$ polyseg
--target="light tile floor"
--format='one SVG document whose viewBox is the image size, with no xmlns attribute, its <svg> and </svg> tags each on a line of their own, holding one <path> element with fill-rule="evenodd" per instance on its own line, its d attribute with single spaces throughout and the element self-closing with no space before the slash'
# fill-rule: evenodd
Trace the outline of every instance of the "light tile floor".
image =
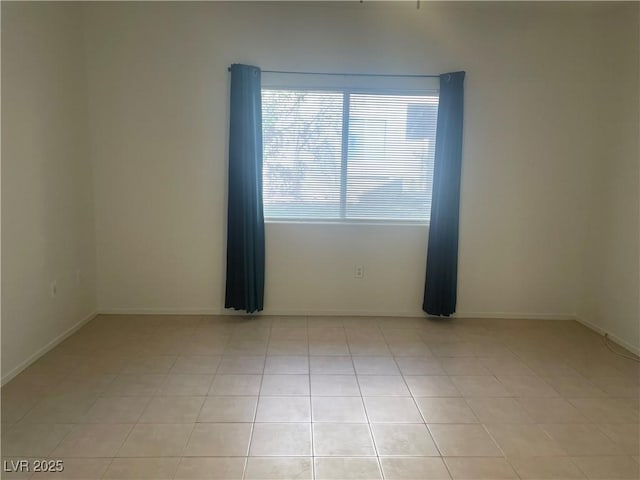
<svg viewBox="0 0 640 480">
<path fill-rule="evenodd" d="M 2 388 L 2 432 L 3 478 L 152 479 L 508 479 L 639 479 L 639 365 L 607 351 L 600 337 L 573 321 L 435 320 L 404 318 L 99 316 Z M 63 461 L 63 473 L 12 472 L 26 459 L 31 470 L 46 459 Z"/>
</svg>

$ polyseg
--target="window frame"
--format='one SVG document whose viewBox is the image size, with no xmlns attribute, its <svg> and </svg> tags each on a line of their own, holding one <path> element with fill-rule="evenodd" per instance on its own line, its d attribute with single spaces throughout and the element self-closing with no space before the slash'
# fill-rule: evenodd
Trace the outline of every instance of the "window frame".
<svg viewBox="0 0 640 480">
<path fill-rule="evenodd" d="M 271 224 L 322 224 L 345 225 L 386 225 L 429 226 L 431 218 L 423 220 L 399 219 L 351 218 L 346 216 L 348 164 L 350 96 L 354 94 L 373 95 L 422 96 L 434 96 L 438 98 L 438 107 L 440 90 L 436 88 L 412 89 L 391 88 L 324 86 L 314 86 L 304 85 L 271 83 L 261 87 L 261 94 L 266 90 L 279 90 L 342 93 L 342 101 L 341 156 L 340 179 L 340 218 L 310 218 L 288 217 L 264 217 L 264 222 Z"/>
</svg>

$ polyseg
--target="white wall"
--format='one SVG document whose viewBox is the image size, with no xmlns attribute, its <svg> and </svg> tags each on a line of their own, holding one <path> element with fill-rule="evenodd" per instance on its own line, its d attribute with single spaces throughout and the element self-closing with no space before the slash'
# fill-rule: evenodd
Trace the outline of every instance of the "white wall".
<svg viewBox="0 0 640 480">
<path fill-rule="evenodd" d="M 95 311 L 95 253 L 91 175 L 89 170 L 86 113 L 87 106 L 82 47 L 82 19 L 78 7 L 37 3 L 3 3 L 2 11 L 2 377 L 4 382 L 67 331 Z M 50 284 L 57 282 L 57 295 L 53 299 L 50 294 Z"/>
<path fill-rule="evenodd" d="M 593 172 L 591 187 L 592 199 L 584 262 L 582 301 L 579 313 L 581 319 L 599 331 L 606 332 L 619 342 L 631 349 L 640 352 L 640 165 L 640 100 L 639 91 L 640 9 L 638 3 L 631 3 L 622 8 L 609 8 L 600 13 L 601 41 L 593 47 L 601 59 L 597 88 L 601 99 L 596 117 L 600 140 L 598 144 L 596 168 Z"/>
<path fill-rule="evenodd" d="M 458 311 L 467 315 L 573 316 L 577 309 L 581 252 L 576 246 L 586 227 L 587 178 L 592 167 L 593 111 L 591 76 L 598 66 L 591 52 L 597 11 L 591 4 L 423 4 L 419 11 L 412 2 L 387 6 L 376 2 L 319 5 L 239 3 L 233 4 L 91 4 L 85 9 L 92 148 L 96 201 L 99 309 L 107 311 L 219 311 L 224 303 L 225 192 L 228 91 L 227 65 L 236 62 L 252 63 L 268 69 L 369 72 L 435 73 L 461 69 L 467 70 Z M 270 224 L 267 229 L 267 271 L 266 312 L 314 312 L 420 314 L 427 232 L 424 228 L 285 225 Z M 353 280 L 354 264 L 365 265 L 365 279 Z"/>
<path fill-rule="evenodd" d="M 579 4 L 423 4 L 419 11 L 411 4 L 240 4 L 91 4 L 85 7 L 92 157 L 94 170 L 98 263 L 98 304 L 103 311 L 219 311 L 223 306 L 226 199 L 225 187 L 229 63 L 252 63 L 268 69 L 371 72 L 433 73 L 466 69 L 466 106 L 461 216 L 459 312 L 466 315 L 573 316 L 577 310 L 582 249 L 578 246 L 587 224 L 588 181 L 593 164 L 594 110 L 592 75 L 600 66 L 591 49 L 596 37 L 597 6 Z M 267 273 L 266 312 L 420 314 L 427 234 L 425 228 L 285 225 L 270 224 L 267 229 Z M 353 280 L 354 264 L 365 265 L 365 279 Z"/>
</svg>

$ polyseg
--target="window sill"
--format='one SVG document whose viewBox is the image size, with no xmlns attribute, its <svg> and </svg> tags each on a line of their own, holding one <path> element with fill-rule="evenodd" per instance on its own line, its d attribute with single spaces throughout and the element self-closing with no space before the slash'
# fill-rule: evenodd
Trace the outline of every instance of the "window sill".
<svg viewBox="0 0 640 480">
<path fill-rule="evenodd" d="M 415 221 L 399 220 L 395 221 L 391 220 L 382 220 L 380 221 L 372 220 L 317 220 L 270 219 L 265 219 L 265 224 L 274 225 L 282 224 L 291 225 L 319 225 L 366 226 L 399 227 L 429 227 L 429 222 L 421 221 Z"/>
</svg>

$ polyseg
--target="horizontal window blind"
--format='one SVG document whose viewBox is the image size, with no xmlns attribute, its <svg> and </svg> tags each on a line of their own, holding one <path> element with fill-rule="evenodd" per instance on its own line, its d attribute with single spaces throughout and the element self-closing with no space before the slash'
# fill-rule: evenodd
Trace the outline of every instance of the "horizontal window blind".
<svg viewBox="0 0 640 480">
<path fill-rule="evenodd" d="M 430 211 L 438 101 L 437 93 L 377 92 L 330 89 L 305 89 L 263 88 L 263 156 L 264 210 L 266 219 L 296 220 L 365 221 L 428 221 Z"/>
</svg>

